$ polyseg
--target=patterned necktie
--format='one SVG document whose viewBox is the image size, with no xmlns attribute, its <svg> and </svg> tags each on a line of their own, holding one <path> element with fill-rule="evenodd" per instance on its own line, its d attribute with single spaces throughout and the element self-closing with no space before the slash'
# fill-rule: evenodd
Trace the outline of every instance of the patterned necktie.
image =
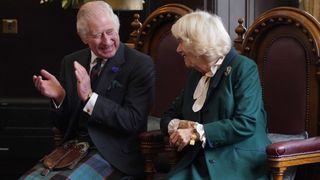
<svg viewBox="0 0 320 180">
<path fill-rule="evenodd" d="M 96 66 L 95 64 L 91 70 L 90 76 L 91 80 L 91 86 L 93 90 L 96 88 L 98 80 L 98 78 L 102 69 L 101 63 L 102 65 L 102 59 L 100 58 L 96 58 Z"/>
</svg>

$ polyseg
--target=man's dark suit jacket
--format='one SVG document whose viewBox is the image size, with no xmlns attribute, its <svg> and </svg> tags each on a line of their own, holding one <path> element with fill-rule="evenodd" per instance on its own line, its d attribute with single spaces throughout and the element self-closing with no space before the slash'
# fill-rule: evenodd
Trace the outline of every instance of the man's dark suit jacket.
<svg viewBox="0 0 320 180">
<path fill-rule="evenodd" d="M 147 129 L 147 117 L 153 100 L 154 86 L 154 68 L 152 59 L 148 56 L 143 54 L 120 43 L 120 47 L 113 58 L 108 59 L 99 77 L 99 81 L 97 87 L 94 91 L 99 95 L 91 115 L 88 121 L 88 132 L 94 144 L 105 159 L 115 167 L 127 175 L 137 175 L 143 173 L 143 158 L 140 152 L 138 135 Z M 64 140 L 74 139 L 79 117 L 86 113 L 82 110 L 84 105 L 81 103 L 77 93 L 77 84 L 73 62 L 77 61 L 89 71 L 89 66 L 91 54 L 89 49 L 84 49 L 64 57 L 61 67 L 60 81 L 66 92 L 66 96 L 62 105 L 58 110 L 53 109 L 54 123 L 64 134 Z"/>
</svg>

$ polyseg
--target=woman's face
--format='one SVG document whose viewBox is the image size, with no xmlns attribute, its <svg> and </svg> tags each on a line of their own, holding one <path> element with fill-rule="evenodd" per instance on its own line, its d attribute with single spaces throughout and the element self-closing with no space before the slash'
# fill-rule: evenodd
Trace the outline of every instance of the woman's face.
<svg viewBox="0 0 320 180">
<path fill-rule="evenodd" d="M 186 48 L 183 43 L 184 42 L 180 41 L 176 50 L 177 52 L 178 53 L 184 58 L 185 66 L 189 68 L 196 68 L 198 63 L 199 63 L 198 57 L 194 56 L 193 54 L 186 50 Z"/>
</svg>

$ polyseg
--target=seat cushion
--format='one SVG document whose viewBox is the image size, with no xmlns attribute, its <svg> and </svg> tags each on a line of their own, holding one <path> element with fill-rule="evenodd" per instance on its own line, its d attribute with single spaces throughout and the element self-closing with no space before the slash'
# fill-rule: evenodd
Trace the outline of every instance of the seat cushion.
<svg viewBox="0 0 320 180">
<path fill-rule="evenodd" d="M 268 133 L 268 137 L 272 143 L 280 142 L 284 141 L 293 140 L 306 139 L 308 138 L 307 133 L 300 134 L 294 135 L 282 134 L 272 133 Z"/>
<path fill-rule="evenodd" d="M 160 118 L 158 117 L 153 116 L 149 116 L 148 118 L 148 122 L 147 129 L 148 131 L 155 130 L 159 130 L 160 128 Z"/>
</svg>

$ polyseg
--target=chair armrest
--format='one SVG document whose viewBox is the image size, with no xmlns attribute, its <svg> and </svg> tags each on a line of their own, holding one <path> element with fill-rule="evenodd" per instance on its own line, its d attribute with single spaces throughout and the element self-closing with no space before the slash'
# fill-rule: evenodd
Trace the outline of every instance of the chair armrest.
<svg viewBox="0 0 320 180">
<path fill-rule="evenodd" d="M 160 130 L 151 130 L 153 131 L 149 131 L 141 133 L 139 138 L 140 138 L 141 143 L 147 144 L 151 143 L 152 144 L 158 143 L 163 144 L 163 142 L 164 136 Z"/>
<path fill-rule="evenodd" d="M 154 130 L 150 131 L 144 132 L 140 134 L 141 151 L 144 156 L 145 160 L 144 165 L 144 171 L 146 176 L 145 179 L 149 180 L 154 179 L 154 175 L 157 173 L 156 166 L 156 160 L 159 154 L 164 153 L 167 160 L 167 164 L 169 165 L 169 169 L 173 167 L 177 163 L 178 159 L 178 156 L 176 148 L 169 145 L 169 137 L 165 135 L 159 130 Z"/>
<path fill-rule="evenodd" d="M 269 157 L 278 158 L 294 156 L 300 155 L 304 155 L 316 153 L 320 153 L 320 137 L 312 137 L 312 138 L 300 140 L 293 140 L 280 142 L 274 143 L 268 146 L 266 151 L 267 151 L 268 158 Z"/>
<path fill-rule="evenodd" d="M 274 180 L 283 180 L 284 174 L 288 167 L 300 165 L 305 164 L 316 163 L 320 162 L 320 137 L 314 137 L 307 139 L 293 140 L 274 143 L 268 146 L 266 150 L 268 162 L 271 169 L 272 175 Z"/>
</svg>

